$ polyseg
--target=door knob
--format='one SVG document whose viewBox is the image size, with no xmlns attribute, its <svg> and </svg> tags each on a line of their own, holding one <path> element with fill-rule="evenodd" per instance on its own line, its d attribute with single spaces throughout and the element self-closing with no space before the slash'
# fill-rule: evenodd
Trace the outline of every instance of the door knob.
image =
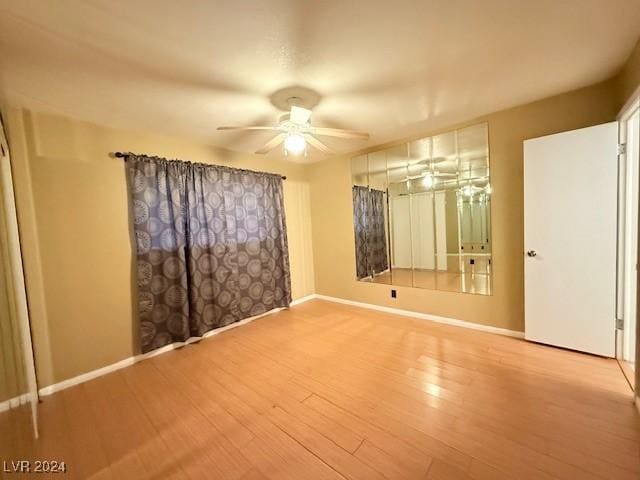
<svg viewBox="0 0 640 480">
<path fill-rule="evenodd" d="M 529 250 L 528 252 L 527 250 L 527 255 L 530 257 L 535 257 L 537 254 L 535 250 Z"/>
</svg>

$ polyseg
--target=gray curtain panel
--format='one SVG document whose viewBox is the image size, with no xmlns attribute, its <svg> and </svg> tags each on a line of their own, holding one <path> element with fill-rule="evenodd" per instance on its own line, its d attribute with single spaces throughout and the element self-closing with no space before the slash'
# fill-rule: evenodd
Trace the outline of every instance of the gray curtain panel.
<svg viewBox="0 0 640 480">
<path fill-rule="evenodd" d="M 199 337 L 211 330 L 290 304 L 291 294 L 288 249 L 284 209 L 282 178 L 278 175 L 143 156 L 126 155 L 137 253 L 137 289 L 142 351 L 147 352 L 174 342 L 183 342 L 191 337 Z"/>
<path fill-rule="evenodd" d="M 388 261 L 385 222 L 385 201 L 384 192 L 366 187 L 354 186 L 352 191 L 356 257 L 356 270 L 358 279 L 364 278 L 389 269 Z"/>
</svg>

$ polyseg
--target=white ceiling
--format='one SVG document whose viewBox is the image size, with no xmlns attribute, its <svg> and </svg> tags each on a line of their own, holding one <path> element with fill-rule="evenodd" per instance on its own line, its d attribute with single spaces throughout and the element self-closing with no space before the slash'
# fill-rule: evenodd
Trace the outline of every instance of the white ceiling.
<svg viewBox="0 0 640 480">
<path fill-rule="evenodd" d="M 371 141 L 328 140 L 338 152 L 352 151 L 395 139 L 417 135 L 483 114 L 595 83 L 615 74 L 630 53 L 640 33 L 640 0 L 429 0 L 401 1 L 375 0 L 348 1 L 256 0 L 251 1 L 147 0 L 0 0 L 0 88 L 5 100 L 37 110 L 55 112 L 109 126 L 189 136 L 235 150 L 253 152 L 269 139 L 269 133 L 216 132 L 215 127 L 225 124 L 274 124 L 280 112 L 268 100 L 274 91 L 295 84 L 315 89 L 322 97 L 311 120 L 315 125 L 365 130 L 371 132 Z"/>
</svg>

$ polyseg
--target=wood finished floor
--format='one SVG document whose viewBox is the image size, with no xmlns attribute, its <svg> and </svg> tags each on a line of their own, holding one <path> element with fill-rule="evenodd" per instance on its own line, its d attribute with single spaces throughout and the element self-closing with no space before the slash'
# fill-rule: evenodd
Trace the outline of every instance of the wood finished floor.
<svg viewBox="0 0 640 480">
<path fill-rule="evenodd" d="M 41 439 L 32 441 L 20 410 L 0 415 L 0 459 L 36 458 L 66 460 L 70 472 L 57 478 L 198 478 L 252 480 L 264 479 L 451 480 L 466 479 L 640 479 L 640 418 L 631 402 L 630 389 L 615 361 L 528 343 L 520 340 L 314 300 L 183 348 L 44 398 L 40 409 Z"/>
</svg>

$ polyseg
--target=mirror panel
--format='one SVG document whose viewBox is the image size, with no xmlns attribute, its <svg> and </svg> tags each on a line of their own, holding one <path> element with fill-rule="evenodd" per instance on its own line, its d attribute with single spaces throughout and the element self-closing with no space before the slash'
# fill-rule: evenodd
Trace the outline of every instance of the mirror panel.
<svg viewBox="0 0 640 480">
<path fill-rule="evenodd" d="M 352 165 L 354 195 L 354 226 L 356 233 L 356 255 L 359 265 L 357 275 L 359 280 L 378 283 L 479 294 L 491 294 L 491 195 L 488 138 L 488 128 L 485 123 L 414 141 L 353 158 Z M 371 253 L 386 251 L 387 262 L 380 262 L 381 253 Z M 377 225 L 376 219 L 383 222 L 384 226 Z M 358 215 L 366 220 L 355 221 Z M 363 217 L 362 210 L 369 210 Z"/>
<path fill-rule="evenodd" d="M 410 169 L 409 157 L 407 145 L 405 144 L 384 150 L 386 156 L 389 185 L 388 191 L 389 205 L 391 260 L 390 265 L 392 284 L 402 286 L 413 286 L 413 272 L 411 267 L 413 263 L 413 255 L 411 238 L 412 234 L 411 209 L 410 199 L 408 193 L 410 186 L 408 180 Z"/>
</svg>

